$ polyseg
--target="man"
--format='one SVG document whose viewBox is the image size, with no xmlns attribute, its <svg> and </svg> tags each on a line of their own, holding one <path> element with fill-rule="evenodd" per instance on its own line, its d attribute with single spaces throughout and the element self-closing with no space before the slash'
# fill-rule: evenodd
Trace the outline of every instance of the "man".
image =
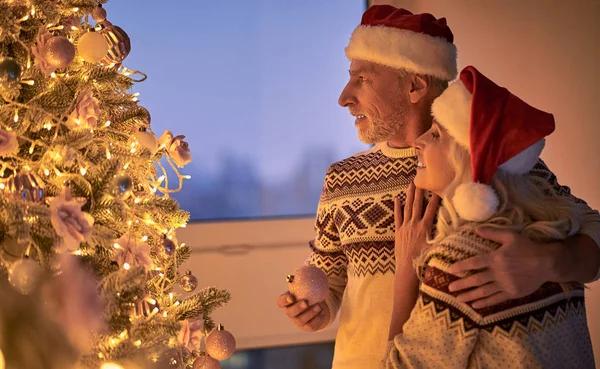
<svg viewBox="0 0 600 369">
<path fill-rule="evenodd" d="M 415 14 L 386 5 L 370 7 L 365 13 L 360 26 L 354 32 L 345 53 L 351 61 L 350 78 L 339 99 L 340 105 L 351 110 L 361 141 L 377 144 L 370 150 L 333 164 L 327 172 L 317 214 L 315 240 L 311 244 L 312 254 L 309 262 L 324 270 L 329 277 L 330 293 L 327 300 L 312 307 L 286 293 L 279 297 L 278 304 L 295 324 L 305 331 L 317 331 L 328 327 L 340 310 L 340 326 L 337 334 L 333 369 L 376 368 L 385 352 L 392 311 L 395 266 L 394 255 L 394 197 L 399 195 L 402 201 L 406 198 L 406 190 L 414 178 L 417 162 L 413 141 L 431 127 L 431 104 L 457 75 L 456 54 L 452 33 L 444 18 L 437 19 L 429 14 Z M 584 283 L 593 280 L 600 267 L 600 216 L 589 208 L 582 231 L 564 243 L 537 245 L 515 233 L 506 232 L 488 233 L 484 235 L 503 244 L 498 251 L 484 258 L 468 259 L 454 267 L 456 273 L 466 270 L 482 269 L 479 273 L 458 281 L 450 287 L 456 291 L 471 288 L 459 296 L 465 302 L 474 301 L 478 308 L 530 294 L 546 281 L 578 281 Z M 570 196 L 568 188 L 560 187 L 551 172 L 540 162 L 531 174 L 543 176 L 555 186 L 557 192 Z M 515 267 L 514 259 L 520 259 L 519 267 Z"/>
</svg>

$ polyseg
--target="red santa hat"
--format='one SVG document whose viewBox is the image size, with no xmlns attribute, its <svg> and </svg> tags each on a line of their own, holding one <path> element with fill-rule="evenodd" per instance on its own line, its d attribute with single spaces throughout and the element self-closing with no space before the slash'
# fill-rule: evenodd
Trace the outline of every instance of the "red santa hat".
<svg viewBox="0 0 600 369">
<path fill-rule="evenodd" d="M 537 162 L 545 144 L 545 138 L 555 130 L 555 123 L 553 115 L 532 107 L 504 88 L 497 85 L 471 65 L 461 71 L 460 78 L 449 86 L 432 104 L 432 111 L 434 119 L 445 128 L 458 143 L 470 151 L 472 174 L 472 182 L 460 184 L 451 200 L 459 216 L 464 219 L 474 221 L 483 221 L 490 218 L 497 211 L 499 201 L 494 191 L 488 184 L 498 170 L 516 174 L 524 174 L 529 172 Z"/>
<path fill-rule="evenodd" d="M 430 75 L 448 81 L 455 79 L 457 74 L 457 52 L 453 40 L 453 35 L 444 18 L 437 19 L 429 13 L 414 14 L 405 9 L 398 9 L 389 5 L 376 5 L 370 7 L 363 15 L 361 23 L 355 30 L 346 49 L 346 55 L 350 60 L 359 59 L 376 63 L 421 74 Z"/>
</svg>

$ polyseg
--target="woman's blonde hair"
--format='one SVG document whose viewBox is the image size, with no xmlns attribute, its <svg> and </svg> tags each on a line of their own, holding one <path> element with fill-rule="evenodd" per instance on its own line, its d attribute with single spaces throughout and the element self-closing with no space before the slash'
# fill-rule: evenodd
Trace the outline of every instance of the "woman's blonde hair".
<svg viewBox="0 0 600 369">
<path fill-rule="evenodd" d="M 528 174 L 518 175 L 505 172 L 499 169 L 490 184 L 498 196 L 500 205 L 495 215 L 490 219 L 482 223 L 468 222 L 460 218 L 454 208 L 451 200 L 455 190 L 460 184 L 471 181 L 470 153 L 453 139 L 450 144 L 449 157 L 451 167 L 455 174 L 454 179 L 442 195 L 443 201 L 438 217 L 435 236 L 431 243 L 436 244 L 451 233 L 463 228 L 473 228 L 484 225 L 491 227 L 514 230 L 537 242 L 548 242 L 563 239 L 578 232 L 583 220 L 583 215 L 574 202 L 564 196 L 557 195 L 555 190 L 545 179 Z"/>
</svg>

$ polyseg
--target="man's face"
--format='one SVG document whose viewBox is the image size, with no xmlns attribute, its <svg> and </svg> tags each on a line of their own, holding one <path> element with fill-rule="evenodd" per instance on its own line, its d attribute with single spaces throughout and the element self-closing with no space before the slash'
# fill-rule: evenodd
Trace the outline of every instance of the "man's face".
<svg viewBox="0 0 600 369">
<path fill-rule="evenodd" d="M 349 108 L 351 114 L 356 117 L 355 124 L 358 130 L 359 139 L 368 144 L 374 144 L 387 141 L 404 133 L 407 123 L 407 114 L 409 106 L 408 90 L 400 80 L 398 70 L 374 63 L 361 60 L 353 60 L 349 70 L 350 78 L 339 98 L 339 105 Z"/>
</svg>

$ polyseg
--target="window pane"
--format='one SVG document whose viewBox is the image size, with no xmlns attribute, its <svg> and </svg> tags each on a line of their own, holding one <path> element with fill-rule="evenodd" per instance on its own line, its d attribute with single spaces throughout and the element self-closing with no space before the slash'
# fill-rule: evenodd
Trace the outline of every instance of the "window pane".
<svg viewBox="0 0 600 369">
<path fill-rule="evenodd" d="M 352 117 L 337 105 L 337 98 L 347 80 L 348 62 L 344 54 L 344 49 L 366 6 L 365 0 L 324 0 L 290 1 L 273 0 L 205 1 L 155 1 L 129 0 L 107 4 L 108 20 L 126 30 L 132 41 L 132 51 L 124 66 L 146 72 L 150 78 L 134 87 L 140 92 L 141 104 L 151 111 L 153 132 L 158 136 L 167 128 L 176 135 L 185 134 L 195 160 L 181 171 L 193 177 L 184 183 L 184 190 L 175 196 L 192 215 L 193 220 L 308 215 L 314 214 L 327 167 L 331 163 L 367 148 L 358 141 Z"/>
<path fill-rule="evenodd" d="M 332 366 L 334 342 L 327 342 L 327 343 L 260 349 L 248 350 L 236 352 L 231 358 L 220 363 L 223 369 L 279 369 L 283 368 L 290 369 L 328 369 Z"/>
</svg>

